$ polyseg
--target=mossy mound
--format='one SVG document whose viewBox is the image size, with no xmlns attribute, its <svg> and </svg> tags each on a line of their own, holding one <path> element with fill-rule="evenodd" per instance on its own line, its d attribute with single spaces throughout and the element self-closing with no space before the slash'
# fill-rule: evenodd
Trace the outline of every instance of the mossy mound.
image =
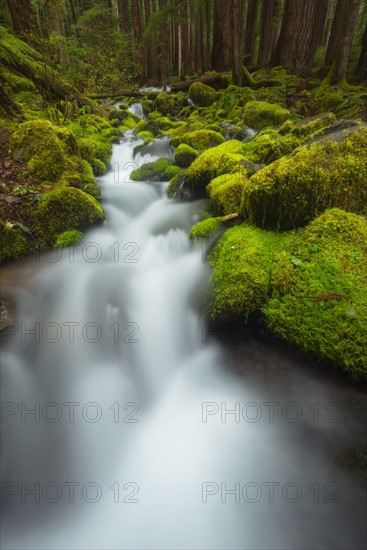
<svg viewBox="0 0 367 550">
<path fill-rule="evenodd" d="M 53 246 L 59 234 L 72 229 L 83 230 L 96 223 L 103 221 L 104 215 L 102 207 L 94 198 L 80 190 L 72 187 L 62 187 L 44 194 L 39 203 L 35 215 L 35 226 L 40 242 L 41 247 Z"/>
<path fill-rule="evenodd" d="M 20 231 L 13 227 L 13 224 L 0 222 L 0 262 L 18 258 L 27 252 L 28 248 L 28 243 L 26 238 L 22 235 Z"/>
<path fill-rule="evenodd" d="M 181 174 L 182 171 L 180 167 L 178 166 L 170 165 L 166 168 L 165 173 L 165 174 L 168 180 L 170 180 L 176 176 L 176 175 Z"/>
<path fill-rule="evenodd" d="M 265 102 L 267 101 L 250 101 L 245 105 L 243 114 L 244 118 L 244 123 L 252 128 L 260 129 L 268 127 L 275 127 L 280 125 L 288 119 L 292 119 L 291 112 L 276 104 Z"/>
<path fill-rule="evenodd" d="M 312 117 L 303 119 L 297 122 L 291 130 L 294 135 L 302 138 L 310 136 L 314 134 L 320 130 L 327 128 L 337 121 L 334 113 L 323 113 Z"/>
<path fill-rule="evenodd" d="M 212 319 L 221 321 L 238 319 L 239 320 L 247 319 L 249 314 L 259 311 L 269 297 L 270 285 L 271 261 L 274 247 L 279 240 L 279 236 L 275 234 L 266 232 L 250 226 L 243 224 L 227 230 L 218 242 L 210 258 L 210 262 L 214 269 L 212 277 L 212 299 L 209 310 Z"/>
<path fill-rule="evenodd" d="M 106 166 L 108 165 L 110 158 L 112 154 L 112 146 L 109 140 L 103 138 L 103 136 L 99 134 L 91 134 L 86 137 L 80 138 L 79 141 L 80 154 L 83 159 L 87 160 L 91 164 L 93 169 L 94 164 L 93 160 L 96 159 L 100 161 Z"/>
<path fill-rule="evenodd" d="M 56 241 L 54 245 L 55 248 L 61 248 L 71 246 L 77 246 L 80 242 L 83 236 L 83 235 L 80 231 L 76 230 L 68 230 L 58 235 Z"/>
<path fill-rule="evenodd" d="M 201 107 L 205 107 L 210 105 L 214 103 L 217 99 L 217 95 L 214 89 L 200 82 L 196 82 L 191 85 L 189 89 L 189 95 L 194 104 Z"/>
<path fill-rule="evenodd" d="M 157 136 L 160 132 L 160 127 L 157 121 L 158 120 L 142 120 L 136 125 L 135 126 L 135 133 L 137 134 L 143 131 L 148 132 L 154 136 Z"/>
<path fill-rule="evenodd" d="M 280 229 L 298 228 L 305 225 L 328 208 L 336 206 L 355 213 L 367 214 L 367 128 L 362 128 L 345 136 L 344 140 L 336 142 L 323 142 L 301 147 L 292 155 L 280 159 L 253 175 L 245 185 L 244 189 L 242 209 L 245 216 L 252 223 L 261 227 Z"/>
<path fill-rule="evenodd" d="M 212 180 L 207 186 L 207 190 L 210 200 L 210 211 L 219 216 L 240 212 L 241 208 L 242 194 L 245 182 L 248 179 L 240 172 L 236 172 L 231 174 L 223 174 Z"/>
<path fill-rule="evenodd" d="M 180 144 L 176 150 L 174 159 L 176 164 L 181 168 L 185 168 L 191 165 L 194 160 L 198 157 L 198 152 L 193 148 L 186 144 Z"/>
<path fill-rule="evenodd" d="M 162 92 L 161 92 L 157 95 L 156 100 L 156 109 L 162 113 L 163 115 L 172 114 L 176 109 L 176 103 L 174 98 L 172 95 Z"/>
<path fill-rule="evenodd" d="M 133 181 L 148 181 L 155 182 L 164 181 L 168 181 L 169 177 L 165 174 L 168 167 L 172 165 L 172 163 L 169 159 L 165 158 L 161 158 L 154 162 L 144 164 L 139 168 L 135 170 L 131 173 L 130 178 Z"/>
<path fill-rule="evenodd" d="M 11 139 L 11 153 L 15 159 L 26 164 L 31 174 L 35 175 L 43 181 L 57 181 L 62 174 L 66 167 L 66 153 L 73 154 L 69 145 L 69 141 L 75 142 L 75 137 L 72 141 L 72 133 L 65 128 L 62 132 L 49 122 L 44 120 L 33 120 L 19 125 Z"/>
<path fill-rule="evenodd" d="M 179 138 L 180 143 L 183 143 L 193 148 L 193 149 L 202 151 L 207 149 L 221 144 L 225 141 L 223 136 L 219 133 L 215 131 L 211 130 L 197 130 L 185 134 Z"/>
<path fill-rule="evenodd" d="M 256 137 L 245 143 L 244 148 L 247 159 L 257 164 L 269 164 L 280 158 L 293 152 L 301 144 L 301 140 L 291 133 L 283 135 L 278 130 L 268 129 L 260 132 Z"/>
<path fill-rule="evenodd" d="M 243 151 L 244 153 L 244 145 L 236 140 L 232 140 L 210 149 L 204 151 L 191 165 L 187 170 L 186 175 L 188 183 L 192 186 L 193 196 L 202 196 L 206 194 L 205 188 L 211 180 L 220 175 L 239 171 L 243 168 L 240 163 L 244 160 Z"/>
<path fill-rule="evenodd" d="M 189 236 L 191 240 L 195 239 L 200 240 L 205 240 L 211 236 L 218 228 L 220 224 L 221 217 L 210 217 L 195 224 L 191 229 Z"/>
<path fill-rule="evenodd" d="M 340 366 L 354 378 L 367 377 L 367 276 L 366 272 L 367 258 L 367 224 L 363 217 L 337 209 L 330 209 L 317 218 L 296 236 L 290 239 L 284 251 L 274 255 L 274 268 L 272 276 L 273 296 L 263 308 L 267 323 L 270 329 L 306 352 L 312 352 Z"/>
</svg>

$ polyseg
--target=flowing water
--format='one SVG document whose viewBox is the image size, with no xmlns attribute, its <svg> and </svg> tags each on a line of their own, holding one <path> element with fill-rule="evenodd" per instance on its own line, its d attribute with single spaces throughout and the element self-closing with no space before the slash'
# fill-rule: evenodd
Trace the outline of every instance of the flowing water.
<svg viewBox="0 0 367 550">
<path fill-rule="evenodd" d="M 159 142 L 155 150 L 134 156 L 133 148 L 143 142 L 128 134 L 114 149 L 112 168 L 100 181 L 107 222 L 89 231 L 81 245 L 38 265 L 32 283 L 23 289 L 17 313 L 19 326 L 4 348 L 1 378 L 3 396 L 2 437 L 2 548 L 19 549 L 349 549 L 363 548 L 365 533 L 364 517 L 365 497 L 357 475 L 341 466 L 335 457 L 360 439 L 361 400 L 352 394 L 345 409 L 343 393 L 301 369 L 292 372 L 292 363 L 264 347 L 243 343 L 234 357 L 211 337 L 196 307 L 207 291 L 210 272 L 201 246 L 190 246 L 187 233 L 203 206 L 202 202 L 175 203 L 165 197 L 166 184 L 131 183 L 128 176 L 135 165 L 170 154 L 167 140 Z M 236 372 L 235 362 L 247 365 L 243 373 Z"/>
</svg>

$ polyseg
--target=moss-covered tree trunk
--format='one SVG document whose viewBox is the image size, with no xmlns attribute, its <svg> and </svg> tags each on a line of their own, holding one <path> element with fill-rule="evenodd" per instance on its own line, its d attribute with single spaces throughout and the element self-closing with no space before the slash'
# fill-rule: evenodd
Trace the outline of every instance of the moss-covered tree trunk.
<svg viewBox="0 0 367 550">
<path fill-rule="evenodd" d="M 261 11 L 260 34 L 259 57 L 258 62 L 260 66 L 265 66 L 269 63 L 272 51 L 273 43 L 272 23 L 273 19 L 273 12 L 274 8 L 275 0 L 262 0 Z"/>
<path fill-rule="evenodd" d="M 35 15 L 32 8 L 30 0 L 7 0 L 8 7 L 12 21 L 14 33 L 31 45 L 34 46 L 34 40 L 32 39 L 32 35 L 37 34 L 38 29 Z"/>
<path fill-rule="evenodd" d="M 249 0 L 247 17 L 246 26 L 244 46 L 244 52 L 245 62 L 247 66 L 253 64 L 255 55 L 254 49 L 256 20 L 257 20 L 258 12 L 261 3 L 257 0 Z"/>
<path fill-rule="evenodd" d="M 228 70 L 231 66 L 232 55 L 231 53 L 232 45 L 231 36 L 233 31 L 231 27 L 231 0 L 215 0 L 214 5 L 214 17 L 213 40 L 211 63 L 212 69 L 219 71 Z"/>
<path fill-rule="evenodd" d="M 362 80 L 367 78 L 367 24 L 366 26 L 362 37 L 361 44 L 361 50 L 358 62 L 356 69 L 356 73 L 358 77 Z"/>
</svg>

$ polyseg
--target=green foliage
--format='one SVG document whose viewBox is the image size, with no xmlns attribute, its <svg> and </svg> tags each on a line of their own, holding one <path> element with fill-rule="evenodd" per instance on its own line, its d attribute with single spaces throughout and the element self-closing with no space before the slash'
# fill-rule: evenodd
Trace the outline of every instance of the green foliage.
<svg viewBox="0 0 367 550">
<path fill-rule="evenodd" d="M 215 102 L 217 98 L 217 95 L 214 89 L 200 82 L 196 82 L 190 86 L 189 93 L 190 98 L 195 105 L 202 107 L 208 106 Z"/>
<path fill-rule="evenodd" d="M 26 253 L 28 249 L 28 244 L 27 240 L 18 230 L 13 227 L 14 224 L 0 222 L 0 262 L 16 259 Z"/>
<path fill-rule="evenodd" d="M 335 206 L 357 213 L 367 214 L 367 190 L 366 186 L 367 170 L 367 128 L 362 128 L 352 133 L 345 131 L 343 140 L 338 142 L 325 141 L 311 145 L 301 147 L 292 155 L 280 159 L 253 175 L 245 185 L 243 197 L 243 212 L 249 221 L 261 227 L 288 229 L 305 225 L 328 208 Z"/>
<path fill-rule="evenodd" d="M 179 145 L 175 152 L 175 163 L 180 167 L 185 168 L 189 166 L 198 156 L 198 152 L 193 148 L 183 143 Z"/>
<path fill-rule="evenodd" d="M 220 224 L 221 217 L 211 217 L 197 223 L 191 228 L 190 235 L 190 239 L 204 240 L 210 237 L 218 228 Z"/>
<path fill-rule="evenodd" d="M 213 179 L 207 186 L 207 190 L 210 200 L 210 210 L 217 215 L 225 215 L 240 212 L 241 206 L 242 195 L 244 184 L 247 179 L 239 171 L 234 173 L 221 175 Z"/>
<path fill-rule="evenodd" d="M 103 221 L 104 217 L 103 209 L 93 197 L 76 188 L 70 187 L 62 187 L 58 189 L 44 194 L 39 203 L 35 213 L 36 231 L 39 238 L 41 247 L 52 246 L 55 242 L 58 235 L 68 230 L 76 229 L 82 230 L 96 223 Z"/>
<path fill-rule="evenodd" d="M 340 366 L 353 377 L 358 378 L 367 376 L 367 295 L 366 291 L 367 239 L 367 224 L 363 217 L 336 209 L 326 211 L 312 222 L 304 230 L 287 240 L 283 250 L 274 255 L 274 270 L 272 276 L 273 296 L 263 308 L 267 323 L 271 330 L 293 343 L 306 352 L 312 352 Z"/>
<path fill-rule="evenodd" d="M 260 129 L 268 127 L 277 126 L 281 125 L 285 120 L 293 118 L 291 114 L 288 110 L 283 108 L 276 104 L 268 103 L 264 101 L 250 101 L 245 105 L 244 112 L 244 123 L 253 128 Z"/>
<path fill-rule="evenodd" d="M 80 231 L 76 230 L 67 230 L 57 236 L 56 241 L 54 245 L 55 248 L 60 248 L 72 246 L 77 246 L 80 242 L 83 236 L 83 235 Z"/>
<path fill-rule="evenodd" d="M 274 248 L 281 239 L 278 235 L 266 232 L 250 226 L 243 224 L 227 230 L 219 241 L 209 261 L 214 269 L 212 280 L 212 300 L 210 306 L 210 314 L 213 319 L 223 320 L 238 319 L 247 319 L 249 314 L 258 311 L 264 304 L 269 296 L 270 286 L 271 260 Z"/>
<path fill-rule="evenodd" d="M 154 162 L 144 164 L 139 168 L 133 171 L 130 176 L 130 179 L 134 181 L 149 181 L 153 182 L 164 181 L 168 181 L 169 177 L 167 177 L 166 173 L 166 169 L 173 163 L 166 158 L 161 158 Z"/>
</svg>

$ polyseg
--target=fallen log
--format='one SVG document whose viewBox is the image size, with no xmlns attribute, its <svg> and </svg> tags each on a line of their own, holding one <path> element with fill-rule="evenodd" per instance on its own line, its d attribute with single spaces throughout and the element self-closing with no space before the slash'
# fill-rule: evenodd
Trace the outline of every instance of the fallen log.
<svg viewBox="0 0 367 550">
<path fill-rule="evenodd" d="M 230 73 L 219 73 L 221 74 L 204 76 L 193 79 L 175 83 L 171 87 L 173 92 L 183 91 L 187 91 L 191 85 L 197 82 L 200 82 L 207 85 L 219 84 L 223 83 L 223 77 L 228 77 Z"/>
</svg>

